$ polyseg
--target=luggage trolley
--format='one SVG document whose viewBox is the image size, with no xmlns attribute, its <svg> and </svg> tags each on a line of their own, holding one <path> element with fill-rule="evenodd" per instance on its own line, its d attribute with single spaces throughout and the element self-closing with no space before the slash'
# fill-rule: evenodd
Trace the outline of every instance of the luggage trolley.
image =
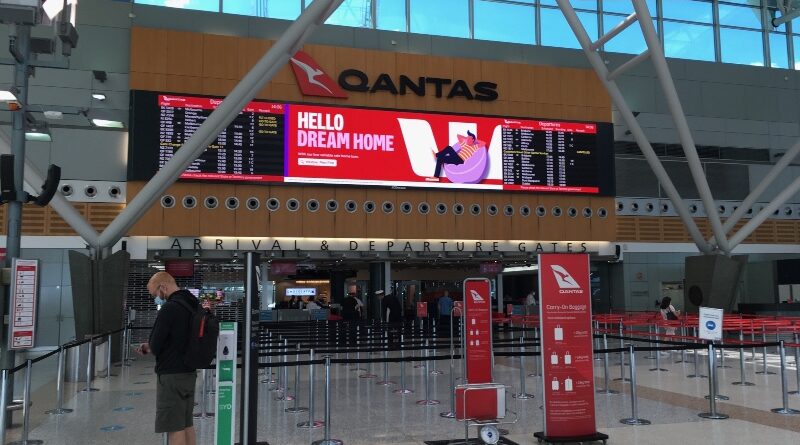
<svg viewBox="0 0 800 445">
<path fill-rule="evenodd" d="M 469 426 L 477 427 L 479 440 L 485 445 L 496 445 L 502 437 L 497 426 L 514 424 L 519 420 L 516 411 L 507 410 L 506 401 L 507 386 L 499 383 L 484 383 L 482 384 L 462 384 L 455 387 L 456 410 L 455 415 L 456 420 L 464 422 L 464 445 L 469 445 Z M 510 413 L 511 417 L 506 416 Z"/>
</svg>

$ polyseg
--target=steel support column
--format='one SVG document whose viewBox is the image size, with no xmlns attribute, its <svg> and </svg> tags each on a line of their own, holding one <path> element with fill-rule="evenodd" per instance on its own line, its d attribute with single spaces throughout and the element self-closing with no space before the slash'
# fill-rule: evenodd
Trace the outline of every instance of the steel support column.
<svg viewBox="0 0 800 445">
<path fill-rule="evenodd" d="M 157 199 L 159 195 L 166 191 L 215 138 L 238 114 L 288 61 L 299 49 L 314 30 L 327 19 L 343 0 L 316 0 L 308 7 L 243 78 L 206 120 L 163 167 L 144 187 L 139 193 L 100 235 L 98 243 L 100 247 L 113 245 Z"/>
</svg>

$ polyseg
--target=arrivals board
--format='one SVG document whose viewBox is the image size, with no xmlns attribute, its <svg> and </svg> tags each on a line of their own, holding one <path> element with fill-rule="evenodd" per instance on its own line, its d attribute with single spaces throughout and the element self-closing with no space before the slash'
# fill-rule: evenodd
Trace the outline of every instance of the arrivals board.
<svg viewBox="0 0 800 445">
<path fill-rule="evenodd" d="M 218 136 L 180 177 L 189 180 L 267 183 L 280 182 L 380 186 L 399 188 L 427 188 L 579 193 L 614 196 L 612 125 L 608 123 L 578 122 L 334 106 L 253 101 Z M 221 102 L 220 98 L 133 91 L 128 171 L 128 180 L 148 180 L 163 166 Z"/>
</svg>

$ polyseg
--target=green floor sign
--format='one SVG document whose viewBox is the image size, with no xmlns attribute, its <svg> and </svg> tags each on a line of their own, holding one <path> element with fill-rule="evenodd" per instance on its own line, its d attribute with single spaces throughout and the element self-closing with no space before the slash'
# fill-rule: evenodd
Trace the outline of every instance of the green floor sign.
<svg viewBox="0 0 800 445">
<path fill-rule="evenodd" d="M 236 356 L 236 341 L 237 337 L 236 324 L 232 322 L 221 322 L 217 349 L 217 377 L 216 381 L 217 403 L 215 421 L 215 445 L 234 445 L 235 420 Z"/>
</svg>

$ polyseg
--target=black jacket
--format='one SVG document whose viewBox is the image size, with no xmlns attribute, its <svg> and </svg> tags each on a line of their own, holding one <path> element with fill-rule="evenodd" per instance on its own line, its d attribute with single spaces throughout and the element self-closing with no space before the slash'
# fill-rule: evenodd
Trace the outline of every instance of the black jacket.
<svg viewBox="0 0 800 445">
<path fill-rule="evenodd" d="M 199 301 L 188 290 L 179 290 L 170 295 L 166 302 L 159 311 L 149 338 L 150 349 L 156 358 L 155 373 L 160 374 L 171 374 L 192 372 L 196 370 L 186 366 L 183 361 L 183 356 L 187 348 L 192 314 L 176 300 L 182 300 L 188 303 L 192 308 L 197 308 Z"/>
</svg>

